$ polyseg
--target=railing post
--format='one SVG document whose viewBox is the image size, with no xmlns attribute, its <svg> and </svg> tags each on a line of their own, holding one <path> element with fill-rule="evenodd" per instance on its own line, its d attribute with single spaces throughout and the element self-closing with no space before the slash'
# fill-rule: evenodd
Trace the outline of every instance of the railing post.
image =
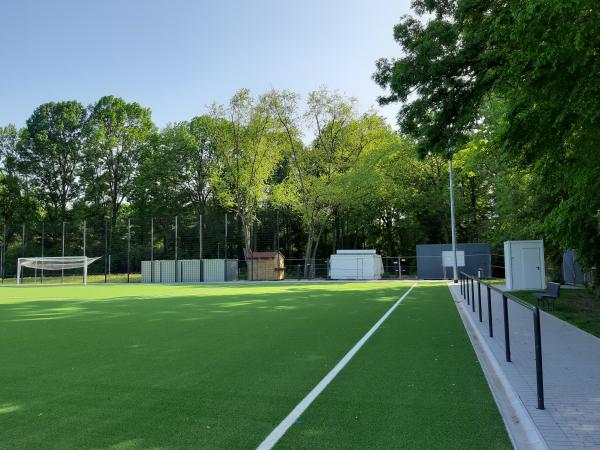
<svg viewBox="0 0 600 450">
<path fill-rule="evenodd" d="M 459 276 L 460 276 L 460 292 L 462 296 L 463 294 L 463 276 L 462 271 Z"/>
<path fill-rule="evenodd" d="M 478 280 L 478 299 L 479 317 L 479 321 L 481 324 L 482 320 L 482 316 L 481 297 L 481 282 L 482 281 Z"/>
<path fill-rule="evenodd" d="M 507 362 L 511 362 L 510 338 L 509 333 L 508 310 L 507 301 L 507 297 L 503 294 L 503 305 L 504 327 L 505 346 L 506 360 Z"/>
<path fill-rule="evenodd" d="M 472 312 L 475 312 L 475 300 L 474 283 L 474 278 L 471 278 L 471 284 L 472 302 Z"/>
<path fill-rule="evenodd" d="M 543 373 L 541 340 L 540 319 L 540 315 L 539 308 L 534 307 L 533 313 L 534 327 L 535 352 L 536 366 L 537 395 L 537 408 L 542 410 L 545 409 L 544 399 Z"/>
<path fill-rule="evenodd" d="M 469 278 L 465 275 L 466 280 L 465 289 L 466 289 L 466 293 L 467 305 L 470 305 L 470 295 L 469 282 Z"/>
<path fill-rule="evenodd" d="M 491 290 L 491 288 L 488 284 L 487 286 L 488 306 L 488 312 L 489 332 L 489 336 L 493 338 L 493 332 L 492 311 Z"/>
</svg>

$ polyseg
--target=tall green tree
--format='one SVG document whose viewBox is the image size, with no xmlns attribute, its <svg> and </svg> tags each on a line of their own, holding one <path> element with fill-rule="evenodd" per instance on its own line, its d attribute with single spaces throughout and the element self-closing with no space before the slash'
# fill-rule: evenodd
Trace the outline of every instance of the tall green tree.
<svg viewBox="0 0 600 450">
<path fill-rule="evenodd" d="M 18 131 L 14 125 L 9 125 L 5 127 L 0 127 L 0 219 L 3 224 L 18 224 L 31 221 L 35 217 L 36 209 L 35 199 L 31 193 L 26 190 L 24 184 L 17 171 Z"/>
<path fill-rule="evenodd" d="M 17 149 L 18 139 L 18 132 L 15 126 L 11 124 L 4 127 L 0 127 L 0 169 L 5 174 L 14 173 L 16 168 Z"/>
<path fill-rule="evenodd" d="M 116 221 L 120 207 L 131 193 L 134 181 L 138 173 L 139 162 L 144 149 L 148 144 L 150 136 L 155 132 L 155 127 L 151 120 L 151 113 L 149 109 L 145 108 L 134 102 L 129 103 L 121 98 L 106 95 L 90 108 L 90 113 L 87 129 L 89 143 L 86 149 L 85 168 L 83 178 L 86 184 L 86 196 L 88 200 L 99 207 L 104 209 L 114 225 Z"/>
<path fill-rule="evenodd" d="M 234 95 L 227 106 L 214 105 L 211 112 L 214 126 L 211 126 L 211 140 L 217 161 L 212 177 L 216 194 L 223 205 L 234 210 L 242 223 L 244 235 L 244 248 L 247 256 L 252 248 L 251 235 L 258 207 L 266 201 L 269 191 L 269 183 L 281 157 L 280 137 L 264 98 L 255 99 L 247 89 L 242 89 Z"/>
<path fill-rule="evenodd" d="M 338 93 L 323 88 L 309 94 L 304 115 L 299 114 L 298 96 L 290 92 L 271 92 L 265 97 L 275 120 L 281 129 L 284 144 L 289 155 L 289 174 L 278 190 L 278 202 L 292 206 L 300 215 L 306 228 L 307 240 L 304 254 L 305 266 L 305 277 L 310 275 L 322 235 L 338 204 L 332 187 L 336 180 L 355 165 L 362 152 L 383 139 L 389 131 L 382 120 L 374 114 L 357 115 L 354 99 L 345 97 Z M 307 125 L 315 133 L 311 145 L 304 145 L 301 132 L 303 125 Z"/>
<path fill-rule="evenodd" d="M 149 144 L 141 157 L 139 171 L 131 198 L 141 205 L 146 214 L 161 215 L 173 215 L 177 209 L 191 209 L 196 216 L 205 212 L 209 200 L 213 197 L 212 176 L 217 168 L 217 159 L 211 138 L 213 127 L 217 125 L 209 116 L 199 116 L 188 122 L 182 122 L 168 125 L 149 140 Z"/>
<path fill-rule="evenodd" d="M 86 109 L 76 101 L 52 102 L 40 105 L 26 122 L 26 127 L 22 130 L 16 154 L 18 172 L 22 175 L 27 188 L 34 191 L 53 219 L 65 220 L 68 205 L 79 197 L 80 193 L 79 175 L 81 170 L 86 140 L 84 128 L 87 117 Z"/>
</svg>

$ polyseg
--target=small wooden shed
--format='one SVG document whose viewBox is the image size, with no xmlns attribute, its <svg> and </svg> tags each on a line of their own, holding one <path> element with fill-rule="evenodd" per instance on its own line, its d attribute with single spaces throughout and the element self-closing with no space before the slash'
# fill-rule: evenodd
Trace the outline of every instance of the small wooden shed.
<svg viewBox="0 0 600 450">
<path fill-rule="evenodd" d="M 247 259 L 249 280 L 269 281 L 284 280 L 285 276 L 284 263 L 284 257 L 279 251 L 268 251 L 266 252 L 252 252 Z"/>
</svg>

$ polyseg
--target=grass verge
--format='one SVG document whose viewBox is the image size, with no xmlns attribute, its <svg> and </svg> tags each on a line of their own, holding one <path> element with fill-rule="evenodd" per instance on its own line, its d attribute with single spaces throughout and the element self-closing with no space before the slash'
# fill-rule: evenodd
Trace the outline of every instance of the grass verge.
<svg viewBox="0 0 600 450">
<path fill-rule="evenodd" d="M 587 290 L 588 289 L 561 289 L 560 297 L 555 303 L 555 309 L 547 312 L 574 325 L 579 328 L 600 338 L 600 299 L 592 293 Z M 537 299 L 532 295 L 536 292 L 528 291 L 511 292 L 514 295 L 533 305 L 538 305 Z"/>
</svg>

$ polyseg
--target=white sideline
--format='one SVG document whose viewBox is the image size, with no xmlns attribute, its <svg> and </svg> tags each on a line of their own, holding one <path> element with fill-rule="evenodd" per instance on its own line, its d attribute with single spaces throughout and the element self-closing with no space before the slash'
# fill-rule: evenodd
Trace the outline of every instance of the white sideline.
<svg viewBox="0 0 600 450">
<path fill-rule="evenodd" d="M 257 450 L 270 450 L 286 432 L 290 427 L 304 412 L 317 397 L 347 364 L 394 310 L 400 304 L 416 285 L 415 283 L 404 293 L 357 343 L 352 348 L 336 365 L 306 396 L 263 441 L 257 448 Z"/>
</svg>

